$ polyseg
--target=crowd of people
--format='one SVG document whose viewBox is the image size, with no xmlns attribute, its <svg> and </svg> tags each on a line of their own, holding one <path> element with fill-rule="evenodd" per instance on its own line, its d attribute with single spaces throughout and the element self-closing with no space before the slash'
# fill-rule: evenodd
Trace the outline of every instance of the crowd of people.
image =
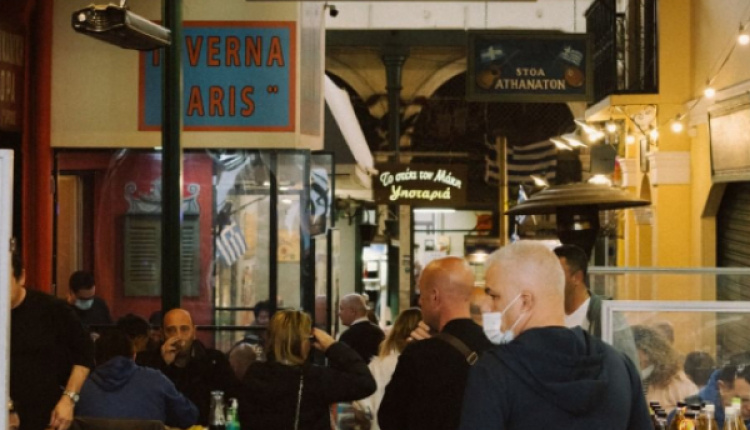
<svg viewBox="0 0 750 430">
<path fill-rule="evenodd" d="M 588 256 L 581 249 L 567 244 L 552 250 L 537 242 L 518 242 L 495 251 L 486 262 L 485 288 L 476 288 L 473 270 L 462 257 L 443 257 L 432 261 L 420 271 L 418 306 L 402 311 L 385 331 L 374 321 L 365 297 L 351 293 L 338 300 L 338 315 L 345 329 L 337 339 L 315 326 L 309 314 L 284 308 L 273 313 L 267 301 L 255 306 L 255 323 L 267 328 L 263 332 L 246 336 L 225 353 L 199 341 L 191 314 L 186 309 L 173 309 L 149 321 L 131 313 L 113 322 L 105 302 L 95 296 L 94 278 L 84 271 L 72 274 L 68 303 L 24 286 L 25 272 L 18 253 L 13 253 L 11 291 L 10 395 L 12 399 L 10 427 L 32 430 L 70 428 L 78 419 L 149 420 L 177 428 L 211 425 L 212 399 L 216 392 L 237 400 L 239 418 L 243 429 L 299 429 L 330 430 L 332 425 L 364 430 L 456 430 L 565 428 L 650 429 L 649 401 L 671 410 L 680 402 L 715 404 L 717 421 L 724 421 L 723 409 L 739 397 L 743 419 L 750 419 L 750 354 L 735 355 L 725 366 L 718 366 L 709 354 L 697 351 L 683 357 L 674 349 L 670 325 L 629 325 L 625 319 L 616 319 L 612 346 L 601 340 L 602 297 L 591 293 L 586 284 Z M 353 419 L 347 421 L 337 417 L 337 404 L 349 404 Z M 325 366 L 311 359 L 314 350 L 325 356 Z"/>
</svg>

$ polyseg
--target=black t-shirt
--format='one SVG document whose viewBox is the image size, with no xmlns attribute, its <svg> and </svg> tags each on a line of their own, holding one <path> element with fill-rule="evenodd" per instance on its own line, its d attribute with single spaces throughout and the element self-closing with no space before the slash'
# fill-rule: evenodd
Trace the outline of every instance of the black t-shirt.
<svg viewBox="0 0 750 430">
<path fill-rule="evenodd" d="M 73 311 L 65 302 L 49 295 L 33 290 L 27 290 L 25 299 L 19 306 L 11 310 L 10 373 L 10 394 L 21 420 L 21 430 L 33 430 L 44 429 L 49 422 L 51 411 L 59 400 L 69 377 L 73 364 L 93 368 L 93 344 L 90 337 Z"/>
<path fill-rule="evenodd" d="M 87 327 L 93 325 L 108 325 L 113 323 L 109 309 L 105 301 L 98 297 L 93 297 L 93 302 L 91 308 L 84 310 L 79 309 L 74 305 L 70 305 L 75 311 L 81 322 Z"/>
</svg>

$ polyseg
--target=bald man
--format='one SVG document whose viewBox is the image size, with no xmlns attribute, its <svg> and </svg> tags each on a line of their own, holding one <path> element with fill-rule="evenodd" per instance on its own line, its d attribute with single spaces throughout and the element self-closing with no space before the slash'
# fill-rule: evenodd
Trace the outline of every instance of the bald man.
<svg viewBox="0 0 750 430">
<path fill-rule="evenodd" d="M 368 318 L 368 309 L 364 297 L 359 294 L 353 293 L 344 296 L 339 303 L 339 317 L 343 325 L 349 328 L 342 333 L 339 340 L 345 343 L 357 352 L 364 361 L 369 363 L 372 358 L 378 354 L 379 345 L 384 340 L 384 332 L 376 325 L 371 322 Z"/>
<path fill-rule="evenodd" d="M 493 312 L 497 312 L 497 337 L 492 336 L 500 345 L 487 351 L 469 373 L 462 410 L 460 430 L 532 430 L 554 427 L 577 430 L 602 429 L 625 430 L 648 429 L 650 420 L 638 372 L 628 357 L 588 333 L 579 326 L 572 329 L 565 327 L 565 282 L 563 270 L 555 254 L 544 245 L 530 241 L 513 243 L 493 253 L 487 261 L 486 281 L 487 291 L 493 302 Z"/>
<path fill-rule="evenodd" d="M 446 257 L 431 261 L 423 270 L 418 282 L 423 320 L 431 333 L 440 333 L 442 335 L 410 343 L 400 356 L 393 376 L 385 391 L 378 415 L 379 427 L 384 430 L 454 430 L 458 427 L 464 387 L 470 365 L 465 354 L 443 338 L 445 334 L 460 341 L 468 351 L 479 354 L 491 346 L 481 327 L 471 319 L 470 308 L 471 297 L 474 286 L 474 275 L 470 267 L 463 259 L 456 257 Z"/>
<path fill-rule="evenodd" d="M 199 410 L 199 425 L 208 426 L 208 422 L 211 392 L 216 390 L 223 391 L 226 399 L 238 396 L 239 383 L 225 355 L 220 351 L 205 347 L 196 337 L 196 330 L 189 312 L 183 309 L 172 309 L 164 315 L 162 328 L 165 341 L 158 350 L 139 354 L 137 360 L 139 364 L 159 369 L 174 383 L 178 390 L 191 400 Z"/>
</svg>

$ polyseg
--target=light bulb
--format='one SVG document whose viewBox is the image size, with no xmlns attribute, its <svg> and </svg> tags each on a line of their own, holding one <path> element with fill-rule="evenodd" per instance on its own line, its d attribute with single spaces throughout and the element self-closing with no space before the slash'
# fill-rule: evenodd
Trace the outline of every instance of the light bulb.
<svg viewBox="0 0 750 430">
<path fill-rule="evenodd" d="M 659 131 L 656 129 L 652 129 L 649 134 L 650 138 L 653 140 L 654 140 L 658 139 L 659 135 Z"/>
<path fill-rule="evenodd" d="M 631 135 L 627 135 L 626 138 L 626 144 L 631 145 L 635 143 L 635 136 Z"/>
<path fill-rule="evenodd" d="M 671 124 L 671 130 L 675 133 L 680 133 L 684 130 L 684 126 L 682 122 L 680 120 L 676 119 Z"/>
<path fill-rule="evenodd" d="M 750 35 L 749 35 L 746 33 L 741 33 L 738 37 L 738 43 L 741 45 L 746 45 L 750 44 Z"/>
<path fill-rule="evenodd" d="M 704 96 L 709 99 L 714 97 L 716 93 L 715 89 L 714 89 L 711 87 L 707 87 L 704 91 Z"/>
<path fill-rule="evenodd" d="M 608 133 L 615 133 L 617 130 L 617 126 L 615 122 L 613 121 L 608 121 L 605 126 Z"/>
</svg>

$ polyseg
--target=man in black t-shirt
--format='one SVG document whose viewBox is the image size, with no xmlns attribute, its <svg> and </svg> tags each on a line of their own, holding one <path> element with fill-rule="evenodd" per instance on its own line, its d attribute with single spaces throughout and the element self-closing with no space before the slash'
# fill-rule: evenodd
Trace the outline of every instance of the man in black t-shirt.
<svg viewBox="0 0 750 430">
<path fill-rule="evenodd" d="M 11 310 L 10 373 L 10 394 L 21 421 L 20 430 L 41 430 L 50 427 L 57 430 L 66 430 L 71 425 L 79 392 L 94 363 L 92 341 L 72 309 L 63 301 L 44 293 L 24 288 L 25 278 L 22 262 L 18 253 L 12 256 L 12 269 L 10 302 Z"/>
</svg>

